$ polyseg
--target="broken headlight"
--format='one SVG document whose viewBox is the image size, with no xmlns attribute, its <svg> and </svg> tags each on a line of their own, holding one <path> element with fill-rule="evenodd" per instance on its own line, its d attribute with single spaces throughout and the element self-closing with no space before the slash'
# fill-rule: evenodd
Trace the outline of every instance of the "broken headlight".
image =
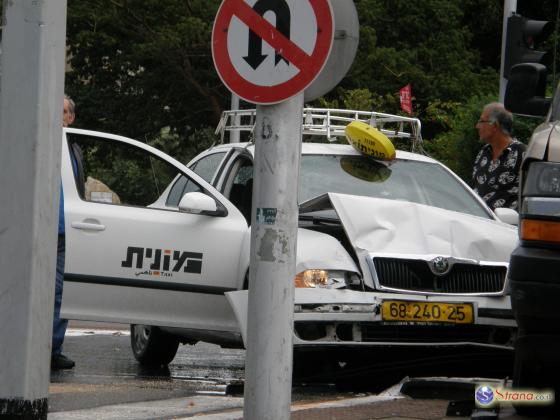
<svg viewBox="0 0 560 420">
<path fill-rule="evenodd" d="M 359 279 L 357 275 L 343 271 L 330 270 L 310 269 L 311 270 L 306 270 L 297 274 L 294 280 L 296 288 L 316 288 L 337 289 L 346 287 L 350 284 L 354 284 L 359 283 Z"/>
</svg>

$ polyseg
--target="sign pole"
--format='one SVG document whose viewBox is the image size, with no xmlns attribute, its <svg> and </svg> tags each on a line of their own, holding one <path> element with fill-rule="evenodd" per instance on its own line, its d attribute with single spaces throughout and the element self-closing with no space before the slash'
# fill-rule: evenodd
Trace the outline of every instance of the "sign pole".
<svg viewBox="0 0 560 420">
<path fill-rule="evenodd" d="M 303 93 L 299 93 L 295 97 L 277 105 L 262 105 L 257 107 L 255 138 L 254 188 L 252 213 L 248 319 L 244 418 L 248 420 L 277 420 L 290 419 L 292 374 L 294 285 L 298 220 L 298 202 L 297 198 L 299 165 L 301 149 Z"/>
<path fill-rule="evenodd" d="M 54 1 L 4 1 L 2 44 L 2 72 L 0 84 L 0 186 L 2 201 L 0 208 L 0 313 L 0 418 L 21 419 L 47 419 L 48 386 L 50 379 L 50 358 L 55 281 L 56 245 L 60 183 L 60 160 L 65 60 L 66 0 Z"/>
<path fill-rule="evenodd" d="M 240 97 L 233 93 L 231 95 L 231 111 L 238 111 L 240 108 Z M 229 137 L 229 143 L 236 143 L 240 142 L 240 130 L 231 130 Z M 232 123 L 236 126 L 238 126 L 240 122 L 240 119 L 238 115 L 234 115 Z"/>
<path fill-rule="evenodd" d="M 507 27 L 508 19 L 511 15 L 515 13 L 517 8 L 517 0 L 504 0 L 504 9 L 503 18 L 502 35 L 501 58 L 500 74 L 499 95 L 499 102 L 504 104 L 505 97 L 505 93 L 507 84 L 507 80 L 504 76 L 504 72 L 506 51 L 505 52 L 506 47 Z"/>
<path fill-rule="evenodd" d="M 223 0 L 215 19 L 212 34 L 212 55 L 218 75 L 227 87 L 245 101 L 257 104 L 255 130 L 255 150 L 248 299 L 246 347 L 246 369 L 244 418 L 251 420 L 281 420 L 290 418 L 293 349 L 294 288 L 298 221 L 298 180 L 301 145 L 304 92 L 318 77 L 328 61 L 334 38 L 334 21 L 330 0 L 261 0 L 251 5 L 247 2 L 238 0 Z M 325 80 L 315 87 L 311 97 L 324 90 L 325 85 L 341 75 L 336 71 L 325 76 Z"/>
</svg>

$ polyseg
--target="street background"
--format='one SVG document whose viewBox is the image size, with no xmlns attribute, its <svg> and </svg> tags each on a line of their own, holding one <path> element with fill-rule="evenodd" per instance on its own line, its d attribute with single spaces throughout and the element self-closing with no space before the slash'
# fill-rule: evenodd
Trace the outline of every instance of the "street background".
<svg viewBox="0 0 560 420">
<path fill-rule="evenodd" d="M 223 349 L 217 346 L 202 343 L 192 346 L 180 346 L 177 356 L 167 369 L 144 369 L 134 360 L 129 343 L 128 325 L 78 322 L 73 321 L 65 341 L 65 352 L 77 361 L 73 370 L 51 372 L 51 382 L 49 388 L 49 419 L 57 420 L 103 418 L 112 420 L 123 419 L 171 419 L 195 417 L 221 419 L 242 419 L 245 350 Z M 333 383 L 294 384 L 292 395 L 292 419 L 372 419 L 395 418 L 413 419 L 471 418 L 471 414 L 467 414 L 474 404 L 473 379 L 452 380 L 436 378 L 411 380 L 406 387 L 408 395 L 399 392 L 401 385 L 396 384 L 380 392 L 369 392 L 361 387 L 357 390 L 346 388 L 340 391 Z M 515 415 L 512 407 L 503 407 L 496 418 L 519 419 L 527 418 Z M 453 413 L 464 414 L 457 417 Z"/>
</svg>

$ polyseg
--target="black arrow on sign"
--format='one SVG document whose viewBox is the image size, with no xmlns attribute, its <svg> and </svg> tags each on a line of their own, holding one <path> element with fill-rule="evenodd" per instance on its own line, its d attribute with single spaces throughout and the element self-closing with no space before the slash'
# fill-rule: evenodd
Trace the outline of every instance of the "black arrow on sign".
<svg viewBox="0 0 560 420">
<path fill-rule="evenodd" d="M 266 12 L 270 11 L 274 12 L 276 16 L 276 29 L 287 38 L 290 39 L 290 24 L 291 16 L 289 6 L 285 0 L 258 0 L 253 9 L 263 17 Z M 249 33 L 248 48 L 248 56 L 242 58 L 255 70 L 260 66 L 267 56 L 262 54 L 262 44 L 263 40 L 254 32 L 250 29 Z M 275 66 L 282 60 L 284 60 L 289 66 L 289 62 L 280 54 L 276 51 L 275 58 Z"/>
</svg>

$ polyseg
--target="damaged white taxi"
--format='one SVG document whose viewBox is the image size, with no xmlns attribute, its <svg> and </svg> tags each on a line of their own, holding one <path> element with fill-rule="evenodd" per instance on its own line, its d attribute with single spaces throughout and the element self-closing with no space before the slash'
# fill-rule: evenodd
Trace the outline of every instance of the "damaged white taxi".
<svg viewBox="0 0 560 420">
<path fill-rule="evenodd" d="M 517 228 L 507 222 L 517 219 L 508 210 L 494 214 L 466 184 L 445 166 L 421 153 L 420 123 L 417 119 L 371 112 L 315 109 L 303 109 L 303 141 L 299 183 L 300 221 L 297 248 L 294 318 L 294 349 L 297 355 L 335 354 L 339 362 L 355 360 L 358 353 L 388 354 L 403 348 L 409 353 L 442 348 L 449 353 L 475 350 L 512 352 L 516 329 L 508 293 L 508 260 L 517 240 Z M 132 351 L 139 362 L 148 365 L 171 363 L 180 343 L 210 342 L 230 347 L 242 347 L 246 327 L 254 146 L 252 142 L 222 143 L 195 157 L 186 167 L 163 153 L 140 142 L 113 135 L 74 129 L 65 129 L 62 168 L 67 229 L 67 255 L 63 313 L 66 318 L 130 323 Z M 399 145 L 411 145 L 417 153 L 398 150 L 393 161 L 377 160 L 364 155 L 348 144 L 340 144 L 346 125 L 357 120 L 368 123 Z M 221 140 L 233 132 L 250 135 L 255 115 L 253 110 L 225 112 L 216 133 Z M 81 155 L 77 177 L 70 162 L 77 145 Z M 80 182 L 86 182 L 85 191 L 80 191 Z"/>
</svg>

